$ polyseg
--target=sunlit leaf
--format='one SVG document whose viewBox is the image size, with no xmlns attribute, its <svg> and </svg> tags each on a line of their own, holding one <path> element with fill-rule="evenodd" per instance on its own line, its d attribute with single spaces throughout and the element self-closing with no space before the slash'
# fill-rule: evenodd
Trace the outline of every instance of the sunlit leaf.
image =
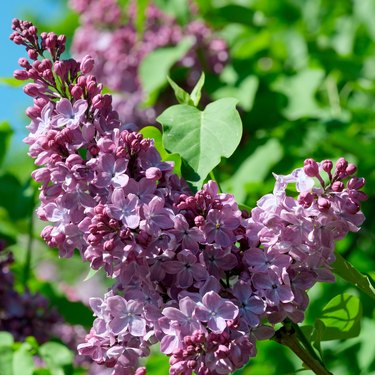
<svg viewBox="0 0 375 375">
<path fill-rule="evenodd" d="M 30 345 L 24 342 L 16 352 L 14 352 L 13 359 L 13 371 L 14 375 L 22 374 L 23 375 L 32 375 L 33 371 L 35 367 L 33 356 L 30 350 Z"/>
<path fill-rule="evenodd" d="M 227 98 L 216 101 L 210 104 L 202 112 L 194 107 L 186 105 L 176 105 L 169 108 L 160 115 L 157 120 L 164 126 L 163 141 L 165 147 L 168 151 L 178 153 L 186 163 L 184 177 L 193 185 L 199 189 L 202 185 L 204 180 L 212 169 L 219 163 L 222 157 L 230 157 L 237 147 L 240 141 L 242 133 L 242 125 L 240 117 L 236 109 L 237 100 L 232 98 Z"/>
<path fill-rule="evenodd" d="M 193 40 L 190 38 L 185 38 L 176 46 L 157 49 L 146 56 L 142 61 L 139 68 L 139 75 L 143 90 L 144 90 L 147 96 L 145 103 L 147 105 L 153 105 L 156 101 L 159 90 L 167 83 L 167 78 L 170 68 L 186 54 L 193 44 Z"/>
<path fill-rule="evenodd" d="M 0 347 L 7 346 L 11 346 L 14 342 L 13 335 L 7 332 L 0 332 Z"/>
<path fill-rule="evenodd" d="M 231 178 L 223 184 L 223 187 L 233 193 L 238 201 L 241 202 L 245 201 L 246 195 L 245 186 L 250 183 L 259 182 L 263 182 L 266 177 L 270 173 L 270 169 L 283 157 L 283 150 L 277 139 L 271 139 L 261 146 L 260 146 L 245 160 L 243 162 Z"/>
<path fill-rule="evenodd" d="M 150 127 L 145 127 L 141 129 L 140 133 L 144 135 L 145 138 L 149 138 L 154 140 L 154 145 L 160 154 L 163 161 L 169 161 L 174 163 L 174 172 L 181 176 L 181 157 L 176 153 L 168 153 L 165 149 L 162 140 L 162 135 L 159 129 L 153 126 L 148 126 Z"/>
<path fill-rule="evenodd" d="M 322 82 L 324 75 L 324 71 L 316 69 L 306 69 L 291 77 L 280 77 L 273 85 L 273 89 L 282 93 L 288 97 L 288 105 L 283 111 L 284 115 L 290 120 L 295 120 L 305 116 L 314 117 L 321 117 L 325 112 L 318 104 L 315 98 L 315 94 Z"/>
</svg>

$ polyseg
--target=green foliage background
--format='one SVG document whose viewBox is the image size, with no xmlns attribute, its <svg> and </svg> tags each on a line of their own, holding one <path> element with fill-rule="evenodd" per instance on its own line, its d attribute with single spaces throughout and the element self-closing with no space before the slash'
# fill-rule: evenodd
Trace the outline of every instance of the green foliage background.
<svg viewBox="0 0 375 375">
<path fill-rule="evenodd" d="M 230 62 L 219 77 L 207 74 L 203 92 L 206 99 L 215 100 L 230 96 L 236 98 L 244 127 L 244 133 L 239 147 L 231 158 L 223 161 L 214 171 L 224 191 L 233 193 L 239 202 L 253 207 L 261 196 L 272 190 L 274 180 L 271 172 L 286 174 L 303 163 L 304 158 L 311 157 L 320 160 L 343 156 L 358 165 L 358 175 L 366 177 L 367 182 L 365 190 L 370 199 L 362 205 L 367 219 L 360 232 L 349 236 L 338 244 L 339 253 L 373 281 L 375 276 L 375 198 L 375 2 L 371 0 L 267 0 L 198 0 L 199 16 L 214 28 L 228 42 Z M 304 330 L 321 352 L 327 367 L 336 375 L 375 375 L 375 307 L 373 299 L 339 277 L 335 284 L 319 284 L 309 292 L 311 302 L 307 312 Z M 45 258 L 53 259 L 57 257 L 56 251 L 47 249 L 39 239 L 40 223 L 31 224 L 30 218 L 35 205 L 35 185 L 28 179 L 33 166 L 23 151 L 17 154 L 18 143 L 9 148 L 12 125 L 2 121 L 0 128 L 0 236 L 11 243 L 17 259 L 15 269 L 21 290 L 29 235 L 33 236 L 32 267 Z M 285 348 L 272 341 L 258 342 L 258 355 L 238 374 L 267 375 L 293 374 L 303 369 L 300 360 Z M 30 281 L 31 287 L 44 293 L 57 305 L 69 322 L 77 316 L 74 309 L 55 287 L 39 281 L 32 275 Z M 38 10 L 34 9 L 30 14 L 35 19 L 40 30 L 50 30 L 72 36 L 78 18 L 67 9 L 58 23 L 49 24 L 38 16 Z M 59 279 L 74 285 L 89 268 L 76 260 L 58 261 Z M 157 0 L 157 4 L 163 9 L 173 14 L 184 24 L 190 17 L 185 0 Z M 167 360 L 156 352 L 147 363 L 150 374 L 167 374 Z M 166 92 L 173 96 L 173 90 L 167 87 L 165 66 L 154 64 L 153 76 L 158 78 L 158 89 L 155 95 Z M 329 326 L 334 319 L 341 321 L 340 331 L 345 333 L 340 340 L 337 335 L 319 331 L 319 321 Z M 327 310 L 336 304 L 344 304 L 346 316 L 327 316 Z M 90 316 L 83 305 L 77 304 L 77 313 L 85 317 L 84 325 L 90 325 Z M 186 72 L 172 68 L 168 73 L 178 83 Z M 142 78 L 145 82 L 149 73 L 145 70 Z M 312 373 L 304 369 L 304 374 Z"/>
</svg>

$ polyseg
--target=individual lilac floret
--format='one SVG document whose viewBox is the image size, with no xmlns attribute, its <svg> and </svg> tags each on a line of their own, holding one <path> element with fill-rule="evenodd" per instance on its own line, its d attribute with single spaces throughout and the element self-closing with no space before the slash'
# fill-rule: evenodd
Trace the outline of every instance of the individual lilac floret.
<svg viewBox="0 0 375 375">
<path fill-rule="evenodd" d="M 202 305 L 198 305 L 197 309 L 195 311 L 195 315 L 199 320 L 203 322 L 207 322 L 207 326 L 211 329 L 212 332 L 219 333 L 223 332 L 227 325 L 227 320 L 232 320 L 236 318 L 238 314 L 238 309 L 231 301 L 226 301 L 222 298 L 215 292 L 208 292 L 203 296 L 202 301 Z"/>
<path fill-rule="evenodd" d="M 114 296 L 107 299 L 107 307 L 109 311 L 113 318 L 109 324 L 109 326 L 113 334 L 117 335 L 122 334 L 127 331 L 133 336 L 138 337 L 146 335 L 146 321 L 142 318 L 143 308 L 143 304 L 139 302 L 133 300 L 127 301 L 119 296 Z"/>
</svg>

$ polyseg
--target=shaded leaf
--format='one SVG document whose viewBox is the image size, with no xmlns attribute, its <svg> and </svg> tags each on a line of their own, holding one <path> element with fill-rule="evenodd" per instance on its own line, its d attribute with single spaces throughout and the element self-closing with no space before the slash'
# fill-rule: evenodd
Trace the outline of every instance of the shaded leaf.
<svg viewBox="0 0 375 375">
<path fill-rule="evenodd" d="M 364 275 L 359 271 L 350 263 L 346 260 L 338 253 L 336 251 L 336 260 L 332 265 L 334 273 L 355 286 L 366 294 L 373 299 L 375 299 L 375 289 L 371 283 L 368 277 Z"/>
<path fill-rule="evenodd" d="M 0 167 L 1 167 L 6 154 L 7 153 L 13 131 L 8 122 L 1 122 L 0 125 Z"/>
<path fill-rule="evenodd" d="M 341 339 L 346 339 L 358 336 L 360 332 L 360 323 L 362 316 L 362 306 L 358 297 L 345 293 L 336 296 L 324 307 L 320 317 L 317 320 L 315 327 L 316 328 L 314 341 L 323 341 Z"/>
</svg>

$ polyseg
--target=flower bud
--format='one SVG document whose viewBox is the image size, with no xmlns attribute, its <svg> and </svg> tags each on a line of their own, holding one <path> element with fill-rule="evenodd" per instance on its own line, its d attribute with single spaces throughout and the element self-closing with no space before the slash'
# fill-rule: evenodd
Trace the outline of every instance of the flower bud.
<svg viewBox="0 0 375 375">
<path fill-rule="evenodd" d="M 328 211 L 331 206 L 331 202 L 327 199 L 322 197 L 319 197 L 318 200 L 318 206 L 319 210 L 325 212 L 323 211 Z"/>
<path fill-rule="evenodd" d="M 40 93 L 38 85 L 37 85 L 33 83 L 28 83 L 24 88 L 24 93 L 32 97 L 38 96 Z"/>
<path fill-rule="evenodd" d="M 145 175 L 147 179 L 155 181 L 161 179 L 162 175 L 162 173 L 160 169 L 155 167 L 151 167 L 146 170 Z"/>
<path fill-rule="evenodd" d="M 360 209 L 360 207 L 358 203 L 350 199 L 347 199 L 345 202 L 344 210 L 348 213 L 351 214 L 356 214 Z"/>
<path fill-rule="evenodd" d="M 14 78 L 16 78 L 18 80 L 27 80 L 29 77 L 28 72 L 24 70 L 15 70 L 13 74 Z"/>
<path fill-rule="evenodd" d="M 37 60 L 38 56 L 37 50 L 36 52 L 34 49 L 28 49 L 27 51 L 29 58 L 33 60 Z"/>
<path fill-rule="evenodd" d="M 80 64 L 80 70 L 81 70 L 83 74 L 87 74 L 91 72 L 93 70 L 94 66 L 94 60 L 90 55 L 86 55 Z"/>
<path fill-rule="evenodd" d="M 200 227 L 204 225 L 205 221 L 204 217 L 202 216 L 197 216 L 194 218 L 194 222 L 197 227 Z"/>
<path fill-rule="evenodd" d="M 318 174 L 319 176 L 319 166 L 317 162 L 312 159 L 306 159 L 304 162 L 304 171 L 307 176 L 312 177 L 316 177 Z"/>
<path fill-rule="evenodd" d="M 80 99 L 82 97 L 83 93 L 83 92 L 82 88 L 78 85 L 73 85 L 70 90 L 71 94 L 72 95 L 74 99 Z"/>
<path fill-rule="evenodd" d="M 344 188 L 344 184 L 340 181 L 335 181 L 332 185 L 331 187 L 333 191 L 337 192 L 341 192 Z"/>
<path fill-rule="evenodd" d="M 314 200 L 314 195 L 309 192 L 302 192 L 298 197 L 298 203 L 305 208 L 306 208 L 310 207 Z"/>
<path fill-rule="evenodd" d="M 364 178 L 354 177 L 349 180 L 347 185 L 349 189 L 353 189 L 358 190 L 362 188 L 365 184 L 365 180 Z"/>
<path fill-rule="evenodd" d="M 347 175 L 353 175 L 355 172 L 356 174 L 357 168 L 354 164 L 350 163 L 347 167 L 345 171 Z"/>
<path fill-rule="evenodd" d="M 336 168 L 338 172 L 344 172 L 348 166 L 348 162 L 343 158 L 339 158 L 337 162 L 336 163 Z"/>
</svg>

